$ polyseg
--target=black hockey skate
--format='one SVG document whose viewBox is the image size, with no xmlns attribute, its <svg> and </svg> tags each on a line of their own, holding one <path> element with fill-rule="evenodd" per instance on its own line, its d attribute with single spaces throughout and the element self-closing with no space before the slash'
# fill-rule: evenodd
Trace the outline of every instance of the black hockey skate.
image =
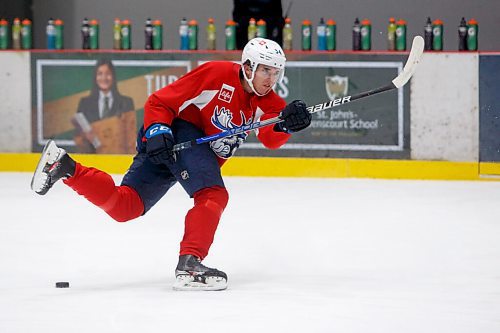
<svg viewBox="0 0 500 333">
<path fill-rule="evenodd" d="M 223 290 L 227 288 L 227 275 L 223 272 L 216 269 L 207 267 L 202 264 L 200 259 L 192 255 L 181 255 L 175 272 L 176 278 L 173 288 L 175 290 L 191 291 L 192 290 L 206 290 L 210 291 Z"/>
<path fill-rule="evenodd" d="M 53 140 L 49 140 L 45 146 L 33 176 L 31 183 L 31 189 L 38 194 L 43 195 L 47 193 L 53 185 L 56 182 L 60 179 L 72 176 L 74 173 L 76 165 L 73 159 L 71 159 L 64 149 L 58 147 Z"/>
</svg>

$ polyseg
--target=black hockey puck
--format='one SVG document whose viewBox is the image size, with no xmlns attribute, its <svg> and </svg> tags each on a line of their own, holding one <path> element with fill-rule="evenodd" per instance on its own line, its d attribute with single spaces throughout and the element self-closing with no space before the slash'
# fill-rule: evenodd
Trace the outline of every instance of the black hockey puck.
<svg viewBox="0 0 500 333">
<path fill-rule="evenodd" d="M 55 286 L 57 287 L 55 288 L 69 288 L 69 282 L 56 282 Z"/>
</svg>

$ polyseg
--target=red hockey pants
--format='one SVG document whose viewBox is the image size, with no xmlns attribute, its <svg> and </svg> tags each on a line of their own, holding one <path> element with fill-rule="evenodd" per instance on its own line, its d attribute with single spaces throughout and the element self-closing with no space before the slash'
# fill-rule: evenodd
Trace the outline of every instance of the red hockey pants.
<svg viewBox="0 0 500 333">
<path fill-rule="evenodd" d="M 102 209 L 110 216 L 118 222 L 125 222 L 141 216 L 144 212 L 144 206 L 140 197 L 133 188 L 126 186 L 116 186 L 110 175 L 95 168 L 83 166 L 77 162 L 74 176 L 63 182 L 91 202 Z M 199 190 L 193 196 L 195 205 L 188 212 L 185 219 L 185 230 L 183 239 L 180 245 L 180 254 L 192 254 L 202 259 L 206 257 L 213 240 L 221 216 L 228 202 L 228 194 L 225 188 L 220 186 L 214 186 Z"/>
</svg>

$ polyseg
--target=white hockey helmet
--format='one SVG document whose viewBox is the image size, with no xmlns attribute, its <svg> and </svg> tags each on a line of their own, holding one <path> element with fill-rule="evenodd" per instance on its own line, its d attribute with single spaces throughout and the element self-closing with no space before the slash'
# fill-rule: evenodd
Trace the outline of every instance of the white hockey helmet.
<svg viewBox="0 0 500 333">
<path fill-rule="evenodd" d="M 242 59 L 241 64 L 243 71 L 243 76 L 255 94 L 262 97 L 262 94 L 257 93 L 253 85 L 253 80 L 255 76 L 255 72 L 259 64 L 265 65 L 277 68 L 280 70 L 280 74 L 276 83 L 281 82 L 284 76 L 286 58 L 282 49 L 279 44 L 271 40 L 263 38 L 252 38 L 245 46 L 242 53 Z M 248 62 L 252 71 L 251 78 L 247 77 L 243 65 Z"/>
</svg>

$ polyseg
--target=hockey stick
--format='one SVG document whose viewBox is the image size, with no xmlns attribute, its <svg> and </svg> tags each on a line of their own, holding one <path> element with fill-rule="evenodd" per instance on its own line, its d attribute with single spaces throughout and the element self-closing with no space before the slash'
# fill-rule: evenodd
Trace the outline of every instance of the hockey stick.
<svg viewBox="0 0 500 333">
<path fill-rule="evenodd" d="M 340 105 L 344 104 L 370 96 L 402 87 L 408 82 L 414 73 L 422 55 L 424 47 L 424 39 L 420 36 L 416 36 L 413 41 L 408 59 L 401 73 L 387 85 L 357 94 L 336 99 L 314 105 L 306 108 L 310 113 L 314 113 Z M 266 120 L 260 121 L 234 128 L 211 135 L 189 141 L 184 142 L 174 145 L 172 151 L 178 151 L 189 148 L 193 146 L 217 140 L 225 137 L 232 136 L 260 128 L 281 122 L 283 119 L 278 116 Z"/>
</svg>

